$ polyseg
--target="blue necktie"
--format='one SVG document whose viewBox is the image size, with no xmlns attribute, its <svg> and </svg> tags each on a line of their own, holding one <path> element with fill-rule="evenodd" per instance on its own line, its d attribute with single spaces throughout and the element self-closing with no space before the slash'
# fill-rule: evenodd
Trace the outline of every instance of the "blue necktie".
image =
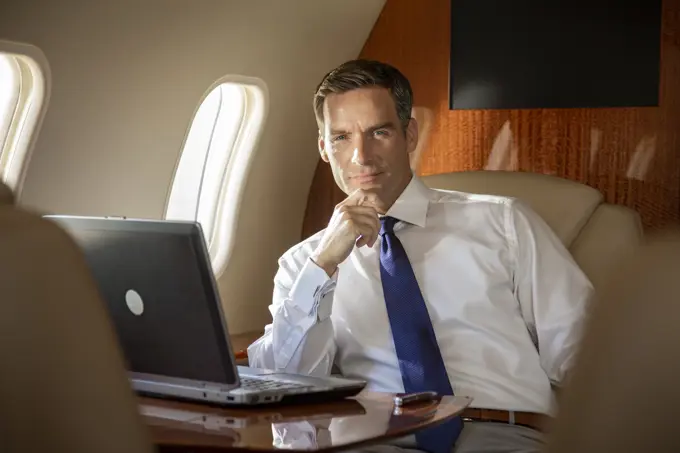
<svg viewBox="0 0 680 453">
<path fill-rule="evenodd" d="M 380 233 L 382 238 L 380 260 L 381 277 L 385 300 L 405 392 L 436 391 L 440 395 L 453 395 L 453 391 L 439 348 L 428 311 L 410 262 L 401 242 L 395 234 L 393 229 L 398 219 L 386 216 L 381 219 L 382 226 Z M 462 429 L 463 424 L 460 417 L 456 417 L 444 423 L 417 433 L 416 437 L 418 448 L 431 453 L 450 453 L 452 448 Z"/>
</svg>

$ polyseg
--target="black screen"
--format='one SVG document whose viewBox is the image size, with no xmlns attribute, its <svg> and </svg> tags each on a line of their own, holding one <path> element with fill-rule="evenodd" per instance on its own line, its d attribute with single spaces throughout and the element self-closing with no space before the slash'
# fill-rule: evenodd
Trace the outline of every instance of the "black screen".
<svg viewBox="0 0 680 453">
<path fill-rule="evenodd" d="M 594 108 L 599 107 L 657 106 L 659 98 L 661 24 L 661 0 L 452 0 L 451 19 L 450 109 Z"/>
<path fill-rule="evenodd" d="M 110 221 L 93 219 L 66 219 L 59 222 L 72 236 L 81 247 L 113 321 L 129 371 L 175 377 L 231 384 L 235 382 L 232 358 L 227 343 L 227 333 L 219 306 L 220 300 L 212 284 L 210 263 L 202 256 L 201 231 L 185 225 L 174 225 L 169 222 Z M 129 291 L 133 291 L 143 300 L 143 313 L 135 314 L 128 305 Z"/>
</svg>

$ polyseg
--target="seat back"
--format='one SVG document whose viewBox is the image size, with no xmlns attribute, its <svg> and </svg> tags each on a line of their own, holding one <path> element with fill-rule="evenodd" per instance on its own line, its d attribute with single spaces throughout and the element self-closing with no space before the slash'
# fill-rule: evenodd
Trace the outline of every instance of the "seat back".
<svg viewBox="0 0 680 453">
<path fill-rule="evenodd" d="M 433 188 L 473 193 L 506 196 L 516 198 L 527 204 L 543 218 L 570 251 L 581 268 L 589 278 L 596 289 L 606 282 L 620 255 L 640 243 L 642 239 L 642 228 L 639 215 L 631 209 L 604 203 L 602 194 L 595 189 L 583 184 L 552 176 L 533 173 L 502 171 L 470 171 L 448 173 L 422 177 L 423 183 Z"/>
<path fill-rule="evenodd" d="M 14 199 L 12 191 L 5 185 L 1 183 L 0 184 L 0 206 L 11 205 L 13 204 L 13 199 Z"/>
<path fill-rule="evenodd" d="M 11 198 L 4 196 L 0 201 L 0 361 L 2 368 L 0 375 L 0 452 L 61 451 L 74 453 L 107 452 L 145 453 L 153 451 L 146 427 L 142 423 L 136 400 L 126 376 L 123 359 L 109 318 L 80 250 L 65 232 L 52 223 L 36 215 L 17 208 L 8 202 Z M 8 194 L 6 188 L 0 184 L 0 193 Z"/>
<path fill-rule="evenodd" d="M 611 281 L 602 289 L 598 303 L 594 306 L 584 334 L 581 352 L 574 365 L 573 373 L 560 398 L 560 410 L 550 434 L 546 453 L 597 453 L 606 452 L 629 453 L 644 451 L 663 453 L 680 452 L 680 438 L 677 434 L 676 411 L 680 403 L 680 331 L 677 326 L 680 315 L 680 305 L 676 302 L 680 288 L 680 230 L 676 229 L 646 238 L 645 243 L 623 258 Z"/>
</svg>

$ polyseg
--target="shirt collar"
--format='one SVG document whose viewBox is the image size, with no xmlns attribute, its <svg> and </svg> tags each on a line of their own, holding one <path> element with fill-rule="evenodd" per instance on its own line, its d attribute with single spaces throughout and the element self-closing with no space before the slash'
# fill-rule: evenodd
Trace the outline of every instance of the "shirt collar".
<svg viewBox="0 0 680 453">
<path fill-rule="evenodd" d="M 425 227 L 429 202 L 429 190 L 417 176 L 413 175 L 408 185 L 387 212 L 386 215 L 421 227 Z"/>
</svg>

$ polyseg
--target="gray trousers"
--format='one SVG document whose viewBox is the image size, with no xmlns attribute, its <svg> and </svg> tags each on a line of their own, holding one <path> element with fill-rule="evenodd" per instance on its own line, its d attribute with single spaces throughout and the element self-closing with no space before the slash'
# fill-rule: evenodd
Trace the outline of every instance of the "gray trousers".
<svg viewBox="0 0 680 453">
<path fill-rule="evenodd" d="M 544 446 L 544 435 L 537 431 L 522 426 L 488 422 L 465 422 L 463 430 L 453 450 L 454 453 L 538 453 L 542 451 Z"/>
<path fill-rule="evenodd" d="M 453 453 L 538 453 L 543 450 L 544 442 L 544 435 L 537 431 L 520 426 L 501 423 L 485 422 L 465 422 L 463 430 L 456 444 L 453 449 Z M 360 448 L 352 453 L 421 453 L 415 446 L 408 443 L 399 441 L 394 444 L 379 445 Z"/>
</svg>

